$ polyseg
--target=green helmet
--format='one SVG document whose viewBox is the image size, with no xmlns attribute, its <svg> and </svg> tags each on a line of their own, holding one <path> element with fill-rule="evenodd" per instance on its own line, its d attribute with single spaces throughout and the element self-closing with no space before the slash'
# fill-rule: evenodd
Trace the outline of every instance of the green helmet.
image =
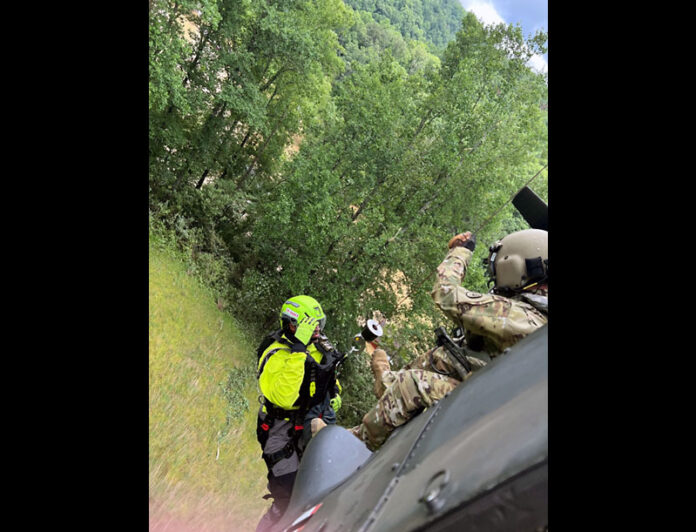
<svg viewBox="0 0 696 532">
<path fill-rule="evenodd" d="M 319 329 L 323 331 L 326 321 L 326 317 L 320 304 L 312 297 L 304 295 L 300 295 L 289 298 L 282 306 L 280 313 L 280 324 L 282 328 L 287 323 L 295 325 L 307 315 L 318 320 Z"/>
</svg>

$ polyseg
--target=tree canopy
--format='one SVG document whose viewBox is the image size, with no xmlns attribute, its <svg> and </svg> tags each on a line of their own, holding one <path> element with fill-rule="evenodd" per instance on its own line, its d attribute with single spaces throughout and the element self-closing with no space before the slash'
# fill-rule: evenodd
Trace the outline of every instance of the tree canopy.
<svg viewBox="0 0 696 532">
<path fill-rule="evenodd" d="M 150 27 L 150 207 L 152 219 L 167 225 L 191 246 L 229 310 L 260 332 L 275 325 L 280 304 L 291 295 L 308 294 L 319 300 L 328 316 L 327 333 L 344 351 L 362 319 L 377 311 L 400 324 L 391 346 L 425 347 L 431 340 L 432 324 L 443 320 L 429 298 L 434 270 L 444 256 L 448 239 L 458 231 L 476 230 L 479 243 L 466 282 L 474 290 L 487 291 L 482 262 L 490 242 L 527 225 L 511 206 L 492 217 L 547 161 L 547 81 L 525 65 L 532 53 L 545 53 L 546 34 L 540 33 L 525 41 L 518 26 L 484 26 L 454 1 L 229 0 L 173 1 L 152 0 Z M 357 362 L 345 364 L 345 376 L 360 391 L 362 374 Z M 348 394 L 348 403 L 357 413 L 369 399 Z M 545 171 L 532 186 L 546 199 Z M 406 361 L 413 354 L 401 349 L 398 355 Z"/>
<path fill-rule="evenodd" d="M 464 10 L 458 0 L 346 0 L 345 3 L 357 11 L 361 11 L 371 14 L 375 21 L 380 22 L 386 21 L 393 26 L 407 39 L 428 42 L 438 49 L 444 48 L 460 28 L 460 22 L 464 14 Z"/>
</svg>

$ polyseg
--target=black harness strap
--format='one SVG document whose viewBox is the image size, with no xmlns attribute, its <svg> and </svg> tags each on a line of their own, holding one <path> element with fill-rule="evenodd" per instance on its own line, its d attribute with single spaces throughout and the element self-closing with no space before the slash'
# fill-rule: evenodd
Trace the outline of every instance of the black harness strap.
<svg viewBox="0 0 696 532">
<path fill-rule="evenodd" d="M 295 451 L 300 459 L 304 451 L 300 446 L 300 442 L 304 427 L 303 424 L 304 414 L 298 410 L 285 410 L 274 405 L 265 398 L 264 405 L 266 411 L 266 415 L 263 421 L 259 418 L 257 422 L 257 436 L 263 450 L 269 437 L 270 429 L 274 426 L 276 421 L 285 420 L 289 421 L 291 425 L 288 429 L 288 433 L 289 439 L 283 448 L 273 453 L 262 453 L 262 457 L 268 466 L 269 470 L 282 459 L 291 457 Z"/>
<path fill-rule="evenodd" d="M 283 337 L 283 329 L 278 329 L 265 336 L 257 349 L 257 361 L 260 359 L 266 349 L 275 341 L 286 343 L 286 341 Z"/>
<path fill-rule="evenodd" d="M 257 360 L 260 360 L 263 355 L 263 352 L 271 345 L 275 342 L 280 343 L 290 348 L 290 343 L 283 335 L 283 329 L 279 329 L 266 336 L 260 345 L 257 351 Z M 278 351 L 279 348 L 268 353 L 261 364 L 257 374 L 257 379 L 259 378 L 267 362 L 271 355 Z"/>
<path fill-rule="evenodd" d="M 280 347 L 271 351 L 264 357 L 263 361 L 262 361 L 257 373 L 257 379 L 259 379 L 262 372 L 266 364 L 272 355 L 283 348 Z"/>
<path fill-rule="evenodd" d="M 299 410 L 286 410 L 279 407 L 270 402 L 268 399 L 264 398 L 265 402 L 264 403 L 268 417 L 275 419 L 287 419 L 294 422 L 298 421 Z"/>
<path fill-rule="evenodd" d="M 295 438 L 289 440 L 283 448 L 273 453 L 262 453 L 262 457 L 266 463 L 268 468 L 270 469 L 281 460 L 286 458 L 290 458 L 295 451 L 296 451 Z"/>
</svg>

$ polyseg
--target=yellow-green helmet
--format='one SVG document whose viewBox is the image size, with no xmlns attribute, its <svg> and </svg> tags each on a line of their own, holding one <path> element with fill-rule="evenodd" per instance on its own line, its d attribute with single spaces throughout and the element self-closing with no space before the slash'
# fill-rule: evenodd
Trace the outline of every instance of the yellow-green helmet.
<svg viewBox="0 0 696 532">
<path fill-rule="evenodd" d="M 301 319 L 306 315 L 318 319 L 319 330 L 323 331 L 326 321 L 326 317 L 320 304 L 312 297 L 304 295 L 300 295 L 289 298 L 282 306 L 280 313 L 280 324 L 282 328 L 286 323 L 290 323 L 296 326 Z"/>
</svg>

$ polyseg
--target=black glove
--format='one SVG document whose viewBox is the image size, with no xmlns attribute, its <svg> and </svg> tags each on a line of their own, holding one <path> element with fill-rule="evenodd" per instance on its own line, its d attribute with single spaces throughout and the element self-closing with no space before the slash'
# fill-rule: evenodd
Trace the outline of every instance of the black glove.
<svg viewBox="0 0 696 532">
<path fill-rule="evenodd" d="M 475 250 L 476 244 L 476 237 L 473 233 L 470 238 L 461 245 L 473 252 Z"/>
<path fill-rule="evenodd" d="M 453 237 L 448 243 L 448 248 L 459 247 L 464 247 L 468 249 L 473 252 L 475 248 L 476 244 L 476 239 L 475 235 L 468 231 L 467 232 L 461 233 Z"/>
</svg>

